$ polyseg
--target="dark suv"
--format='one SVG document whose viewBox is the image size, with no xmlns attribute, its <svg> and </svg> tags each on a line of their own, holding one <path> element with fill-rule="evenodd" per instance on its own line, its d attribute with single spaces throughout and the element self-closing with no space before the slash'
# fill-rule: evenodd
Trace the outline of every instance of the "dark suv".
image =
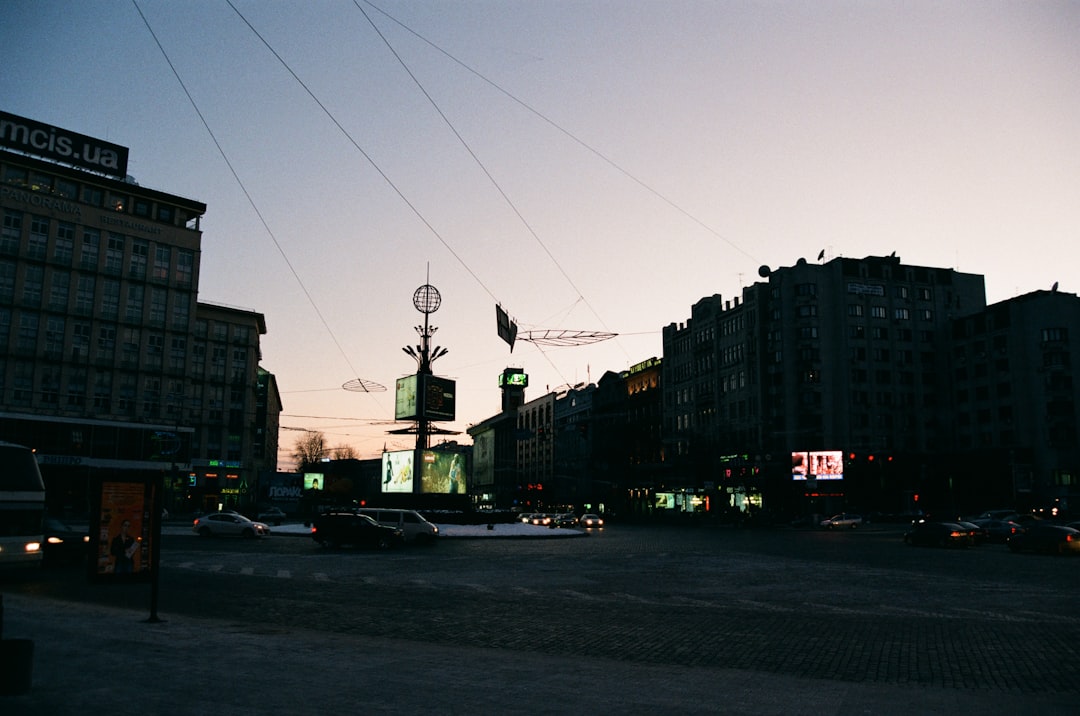
<svg viewBox="0 0 1080 716">
<path fill-rule="evenodd" d="M 404 542 L 404 534 L 401 529 L 379 524 L 367 516 L 347 511 L 330 511 L 318 515 L 313 522 L 312 538 L 321 545 L 334 547 L 347 545 L 388 549 L 401 546 Z"/>
</svg>

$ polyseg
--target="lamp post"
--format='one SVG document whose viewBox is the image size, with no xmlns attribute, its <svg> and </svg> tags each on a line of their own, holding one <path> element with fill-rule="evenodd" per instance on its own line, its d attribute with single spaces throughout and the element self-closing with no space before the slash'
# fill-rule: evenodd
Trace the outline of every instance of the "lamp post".
<svg viewBox="0 0 1080 716">
<path fill-rule="evenodd" d="M 415 494 L 421 491 L 421 480 L 414 479 L 422 473 L 423 452 L 429 447 L 431 424 L 426 405 L 427 377 L 433 375 L 432 366 L 435 360 L 447 354 L 448 350 L 439 346 L 431 347 L 431 339 L 438 328 L 430 325 L 429 318 L 441 305 L 441 295 L 435 287 L 427 283 L 417 288 L 413 295 L 413 303 L 415 308 L 424 315 L 424 324 L 414 327 L 422 341 L 417 346 L 404 346 L 403 351 L 415 359 L 418 367 L 417 378 L 417 415 L 413 490 Z"/>
</svg>

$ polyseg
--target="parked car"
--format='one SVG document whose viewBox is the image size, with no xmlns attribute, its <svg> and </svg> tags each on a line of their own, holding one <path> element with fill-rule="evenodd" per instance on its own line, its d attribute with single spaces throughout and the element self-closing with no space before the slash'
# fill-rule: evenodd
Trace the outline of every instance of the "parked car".
<svg viewBox="0 0 1080 716">
<path fill-rule="evenodd" d="M 575 514 L 571 513 L 564 513 L 555 515 L 551 525 L 552 527 L 567 528 L 578 527 L 579 521 Z"/>
<path fill-rule="evenodd" d="M 969 532 L 973 540 L 973 544 L 979 545 L 989 541 L 989 533 L 983 526 L 969 521 L 959 520 L 955 523 Z"/>
<path fill-rule="evenodd" d="M 989 542 L 1003 544 L 1012 536 L 1023 531 L 1023 527 L 1016 523 L 1009 520 L 997 519 L 977 519 L 972 522 L 981 526 L 986 530 Z"/>
<path fill-rule="evenodd" d="M 43 522 L 44 544 L 43 558 L 46 563 L 56 564 L 65 563 L 76 563 L 82 561 L 88 554 L 89 533 L 87 528 L 78 529 L 52 517 L 46 517 Z"/>
<path fill-rule="evenodd" d="M 530 520 L 530 524 L 540 526 L 547 526 L 551 524 L 553 518 L 552 515 L 541 513 L 539 513 L 532 516 Z"/>
<path fill-rule="evenodd" d="M 587 513 L 581 516 L 579 524 L 586 529 L 598 529 L 602 528 L 604 524 L 604 520 L 596 514 Z"/>
<path fill-rule="evenodd" d="M 1030 523 L 1024 531 L 1010 537 L 1007 544 L 1010 549 L 1017 552 L 1038 552 L 1054 554 L 1080 554 L 1080 531 L 1064 525 L 1059 525 L 1042 522 Z"/>
<path fill-rule="evenodd" d="M 257 521 L 275 525 L 281 525 L 287 518 L 286 513 L 276 506 L 271 506 L 259 512 L 256 518 Z"/>
<path fill-rule="evenodd" d="M 849 513 L 841 513 L 833 516 L 820 522 L 820 526 L 826 529 L 844 528 L 853 529 L 863 525 L 863 519 L 860 515 Z"/>
<path fill-rule="evenodd" d="M 1011 521 L 1013 517 L 1017 515 L 1017 511 L 1010 509 L 996 509 L 985 511 L 969 521 L 977 523 L 981 520 L 1007 520 Z"/>
<path fill-rule="evenodd" d="M 974 538 L 970 531 L 957 524 L 949 522 L 932 522 L 919 522 L 913 525 L 911 529 L 906 532 L 903 539 L 906 544 L 915 546 L 968 547 L 974 545 Z"/>
<path fill-rule="evenodd" d="M 241 536 L 247 538 L 265 537 L 270 534 L 270 527 L 262 522 L 253 521 L 246 517 L 233 512 L 219 512 L 199 517 L 194 520 L 193 531 L 203 537 L 214 536 Z"/>
<path fill-rule="evenodd" d="M 402 530 L 406 543 L 433 543 L 439 538 L 439 527 L 430 522 L 415 510 L 403 509 L 369 508 L 357 508 L 356 513 L 367 515 L 380 524 L 398 528 Z"/>
<path fill-rule="evenodd" d="M 369 516 L 352 511 L 324 512 L 315 518 L 312 529 L 312 537 L 319 545 L 335 547 L 347 545 L 376 548 L 382 550 L 399 547 L 405 543 L 404 532 L 400 528 L 379 524 Z"/>
</svg>

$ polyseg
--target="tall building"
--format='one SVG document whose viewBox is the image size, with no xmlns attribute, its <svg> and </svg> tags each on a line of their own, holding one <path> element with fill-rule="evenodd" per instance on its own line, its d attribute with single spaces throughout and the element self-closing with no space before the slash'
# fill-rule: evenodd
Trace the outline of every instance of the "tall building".
<svg viewBox="0 0 1080 716">
<path fill-rule="evenodd" d="M 244 505 L 255 495 L 258 471 L 276 466 L 276 455 L 265 450 L 270 434 L 276 436 L 280 402 L 273 381 L 259 380 L 259 337 L 267 330 L 261 313 L 198 302 L 203 203 L 139 186 L 126 172 L 127 148 L 0 112 L 0 211 L 4 215 L 0 242 L 0 436 L 36 448 L 47 485 L 50 510 L 85 514 L 89 477 L 116 473 L 145 478 L 165 475 L 170 509 L 215 508 L 218 503 Z M 265 409 L 258 411 L 260 385 Z"/>
<path fill-rule="evenodd" d="M 950 409 L 949 351 L 953 320 L 985 309 L 984 277 L 952 270 L 905 265 L 895 256 L 856 259 L 838 258 L 819 264 L 801 260 L 791 267 L 760 271 L 764 280 L 744 289 L 741 300 L 723 301 L 719 295 L 706 298 L 694 305 L 690 321 L 664 328 L 664 403 L 666 436 L 673 450 L 673 464 L 688 490 L 706 483 L 730 494 L 746 493 L 748 506 L 761 506 L 760 493 L 770 493 L 775 511 L 829 510 L 859 502 L 858 507 L 902 511 L 905 490 L 897 483 L 927 469 L 930 457 L 951 447 L 947 440 Z M 799 451 L 841 451 L 852 464 L 845 480 L 830 481 L 819 489 L 791 479 L 791 453 Z"/>
<path fill-rule="evenodd" d="M 1077 379 L 1080 374 L 1080 297 L 1060 292 L 1055 289 L 1037 291 L 994 304 L 975 314 L 958 319 L 952 324 L 950 387 L 953 417 L 947 436 L 953 447 L 949 458 L 931 475 L 937 478 L 921 487 L 929 494 L 940 495 L 941 501 L 965 503 L 977 498 L 987 503 L 1022 508 L 1040 508 L 1058 505 L 1075 510 L 1080 508 L 1080 402 L 1077 398 Z"/>
</svg>

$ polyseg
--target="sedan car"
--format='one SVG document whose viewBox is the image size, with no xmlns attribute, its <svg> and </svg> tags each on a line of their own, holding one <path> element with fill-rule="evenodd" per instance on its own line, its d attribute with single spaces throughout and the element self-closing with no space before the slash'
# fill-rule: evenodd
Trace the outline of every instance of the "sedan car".
<svg viewBox="0 0 1080 716">
<path fill-rule="evenodd" d="M 826 529 L 844 528 L 853 529 L 863 525 L 863 519 L 860 515 L 848 513 L 841 513 L 833 516 L 820 522 L 820 526 Z"/>
<path fill-rule="evenodd" d="M 972 522 L 986 529 L 988 541 L 994 543 L 1005 544 L 1009 538 L 1018 533 L 1023 531 L 1023 527 L 1016 523 L 1009 520 L 995 519 L 977 519 Z"/>
<path fill-rule="evenodd" d="M 974 545 L 974 538 L 970 531 L 957 524 L 948 522 L 920 522 L 913 525 L 903 538 L 906 544 L 914 546 L 968 547 Z"/>
<path fill-rule="evenodd" d="M 555 514 L 551 527 L 570 528 L 578 526 L 579 521 L 575 514 L 571 513 Z"/>
<path fill-rule="evenodd" d="M 540 526 L 548 526 L 552 523 L 553 517 L 552 515 L 541 513 L 539 513 L 532 516 L 530 520 L 530 524 Z"/>
<path fill-rule="evenodd" d="M 86 557 L 88 553 L 89 534 L 87 529 L 78 529 L 52 517 L 46 517 L 43 522 L 44 542 L 44 561 L 54 564 L 67 563 L 77 563 Z"/>
<path fill-rule="evenodd" d="M 220 512 L 198 517 L 193 524 L 193 531 L 201 536 L 240 536 L 248 538 L 264 537 L 270 534 L 270 527 L 264 523 L 253 521 L 246 517 L 232 512 Z"/>
<path fill-rule="evenodd" d="M 398 527 L 380 524 L 367 515 L 346 511 L 324 513 L 316 517 L 312 529 L 312 537 L 319 545 L 334 547 L 345 545 L 371 547 L 383 550 L 401 546 L 405 543 L 404 531 Z"/>
<path fill-rule="evenodd" d="M 1064 525 L 1059 525 L 1042 522 L 1033 522 L 1024 531 L 1010 537 L 1007 543 L 1010 550 L 1018 552 L 1038 552 L 1054 554 L 1080 554 L 1080 531 Z"/>
<path fill-rule="evenodd" d="M 277 525 L 281 525 L 287 516 L 281 509 L 275 506 L 271 506 L 259 512 L 256 519 L 260 522 Z"/>
<path fill-rule="evenodd" d="M 579 524 L 586 529 L 598 529 L 602 528 L 604 524 L 604 520 L 596 514 L 587 513 L 581 516 Z"/>
</svg>

